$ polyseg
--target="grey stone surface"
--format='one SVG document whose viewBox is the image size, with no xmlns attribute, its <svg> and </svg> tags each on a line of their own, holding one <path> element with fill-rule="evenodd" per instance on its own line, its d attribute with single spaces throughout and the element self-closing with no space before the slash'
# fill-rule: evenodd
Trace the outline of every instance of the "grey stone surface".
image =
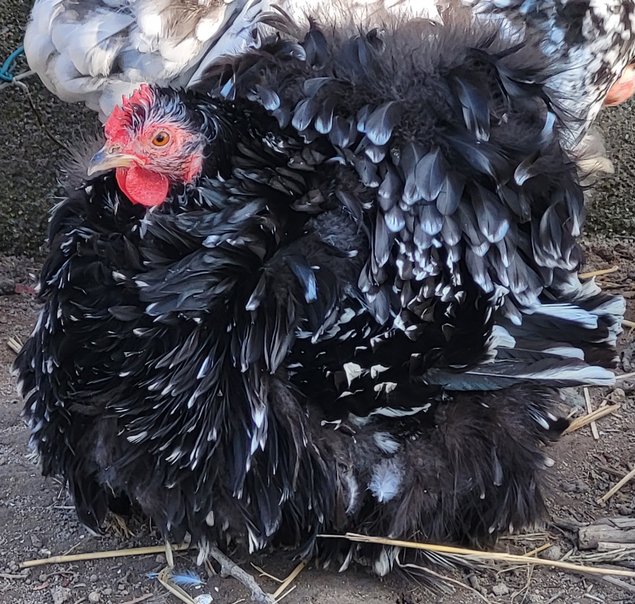
<svg viewBox="0 0 635 604">
<path fill-rule="evenodd" d="M 47 136 L 45 131 L 39 124 L 29 104 L 26 92 L 15 86 L 0 89 L 0 254 L 37 253 L 43 243 L 48 211 L 52 203 L 51 198 L 55 189 L 57 169 L 64 157 L 64 152 Z M 94 132 L 99 125 L 96 117 L 79 105 L 68 105 L 57 100 L 41 85 L 36 76 L 24 80 L 47 130 L 54 136 L 69 145 L 85 132 Z M 8 54 L 20 45 L 31 4 L 30 0 L 0 0 L 0 62 L 4 61 Z M 16 74 L 29 69 L 23 56 L 16 67 Z"/>
<path fill-rule="evenodd" d="M 600 125 L 605 137 L 608 153 L 615 166 L 615 174 L 598 183 L 592 197 L 593 201 L 588 218 L 587 231 L 592 234 L 623 237 L 629 240 L 635 240 L 635 99 L 619 107 L 607 109 L 601 114 Z"/>
<path fill-rule="evenodd" d="M 14 86 L 0 90 L 0 254 L 37 254 L 43 243 L 48 211 L 52 203 L 58 167 L 64 160 L 64 154 L 38 123 L 24 91 Z M 616 165 L 616 175 L 603 181 L 595 194 L 587 229 L 589 233 L 635 237 L 635 135 L 633 128 L 635 113 L 635 102 L 626 106 L 605 111 L 601 120 L 609 148 Z M 82 106 L 62 103 L 45 90 L 35 76 L 26 80 L 34 102 L 49 133 L 66 144 L 73 145 L 82 135 L 95 133 L 100 127 L 97 117 Z M 20 44 L 31 3 L 29 0 L 0 0 L 0 62 Z M 27 69 L 26 62 L 22 58 L 17 67 L 19 72 Z"/>
</svg>

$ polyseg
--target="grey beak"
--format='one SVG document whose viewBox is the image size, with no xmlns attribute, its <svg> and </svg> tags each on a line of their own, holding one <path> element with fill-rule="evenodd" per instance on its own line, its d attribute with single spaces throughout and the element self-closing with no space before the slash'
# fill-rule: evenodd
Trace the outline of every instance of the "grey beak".
<svg viewBox="0 0 635 604">
<path fill-rule="evenodd" d="M 99 173 L 105 172 L 118 167 L 127 167 L 135 163 L 135 156 L 121 153 L 104 145 L 91 159 L 87 169 L 87 175 L 92 176 Z"/>
</svg>

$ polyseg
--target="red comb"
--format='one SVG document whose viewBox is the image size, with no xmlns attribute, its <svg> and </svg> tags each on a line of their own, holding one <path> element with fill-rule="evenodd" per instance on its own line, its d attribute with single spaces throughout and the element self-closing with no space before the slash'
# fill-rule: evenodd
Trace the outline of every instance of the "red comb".
<svg viewBox="0 0 635 604">
<path fill-rule="evenodd" d="M 106 121 L 104 126 L 104 130 L 106 138 L 111 141 L 115 141 L 127 136 L 128 132 L 132 125 L 132 118 L 135 107 L 149 107 L 154 101 L 154 96 L 152 88 L 147 84 L 142 84 L 127 98 L 123 97 L 121 106 L 116 106 Z"/>
</svg>

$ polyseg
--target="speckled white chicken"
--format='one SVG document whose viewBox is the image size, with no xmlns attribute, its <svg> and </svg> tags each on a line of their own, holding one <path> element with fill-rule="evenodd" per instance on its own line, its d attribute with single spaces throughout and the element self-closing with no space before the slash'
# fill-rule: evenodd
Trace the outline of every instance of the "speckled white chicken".
<svg viewBox="0 0 635 604">
<path fill-rule="evenodd" d="M 36 0 L 26 33 L 25 50 L 29 63 L 52 92 L 65 101 L 82 101 L 104 117 L 141 82 L 185 88 L 198 81 L 207 68 L 222 56 L 240 53 L 258 41 L 263 25 L 255 23 L 263 14 L 278 7 L 299 21 L 318 12 L 322 23 L 351 18 L 364 26 L 382 25 L 380 16 L 385 9 L 405 16 L 443 20 L 443 15 L 460 4 L 471 5 L 475 19 L 498 20 L 508 36 L 538 36 L 544 52 L 550 56 L 558 55 L 561 68 L 550 83 L 568 98 L 565 109 L 580 118 L 580 126 L 566 136 L 571 143 L 576 143 L 597 114 L 609 90 L 633 59 L 633 0 L 348 0 L 346 14 L 339 8 L 326 8 L 316 0 L 138 0 Z M 619 88 L 622 99 L 628 86 Z"/>
</svg>

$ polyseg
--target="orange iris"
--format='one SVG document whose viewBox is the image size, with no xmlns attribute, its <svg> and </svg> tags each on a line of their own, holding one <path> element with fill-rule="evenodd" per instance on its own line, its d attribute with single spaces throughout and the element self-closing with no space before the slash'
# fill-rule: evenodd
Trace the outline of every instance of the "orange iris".
<svg viewBox="0 0 635 604">
<path fill-rule="evenodd" d="M 152 140 L 152 144 L 158 147 L 162 147 L 168 144 L 170 137 L 169 133 L 163 131 L 159 131 L 161 132 L 156 133 Z"/>
</svg>

